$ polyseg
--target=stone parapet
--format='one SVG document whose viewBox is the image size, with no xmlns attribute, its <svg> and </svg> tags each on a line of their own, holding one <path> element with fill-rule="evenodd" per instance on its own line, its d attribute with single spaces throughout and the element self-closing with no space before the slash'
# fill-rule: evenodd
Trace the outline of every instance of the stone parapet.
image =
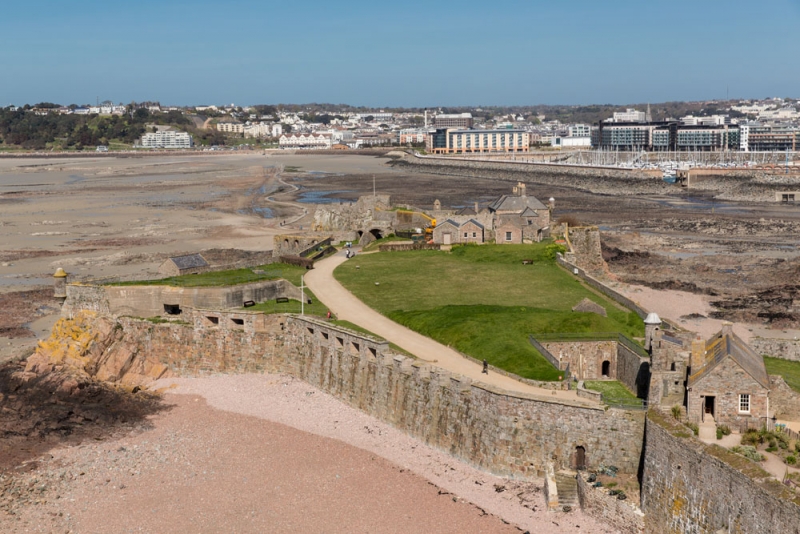
<svg viewBox="0 0 800 534">
<path fill-rule="evenodd" d="M 651 412 L 647 419 L 645 449 L 642 474 L 641 507 L 645 515 L 646 532 L 716 533 L 795 532 L 800 522 L 800 507 L 793 500 L 796 496 L 776 480 L 769 480 L 769 475 L 756 464 L 716 445 L 706 445 L 692 437 L 688 429 L 669 421 L 667 417 L 657 412 Z"/>
</svg>

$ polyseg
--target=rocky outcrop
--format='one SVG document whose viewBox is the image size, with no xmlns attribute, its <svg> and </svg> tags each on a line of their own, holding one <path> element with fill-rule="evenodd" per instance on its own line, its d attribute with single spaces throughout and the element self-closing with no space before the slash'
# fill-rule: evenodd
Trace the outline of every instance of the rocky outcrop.
<svg viewBox="0 0 800 534">
<path fill-rule="evenodd" d="M 54 327 L 49 338 L 39 343 L 34 353 L 27 360 L 25 373 L 32 376 L 40 376 L 55 372 L 65 373 L 72 376 L 73 380 L 65 380 L 62 388 L 78 388 L 81 382 L 91 378 L 130 387 L 141 386 L 153 380 L 170 375 L 168 367 L 150 355 L 140 353 L 135 343 L 126 339 L 121 325 L 113 319 L 88 311 L 83 311 L 70 318 L 61 318 Z"/>
</svg>

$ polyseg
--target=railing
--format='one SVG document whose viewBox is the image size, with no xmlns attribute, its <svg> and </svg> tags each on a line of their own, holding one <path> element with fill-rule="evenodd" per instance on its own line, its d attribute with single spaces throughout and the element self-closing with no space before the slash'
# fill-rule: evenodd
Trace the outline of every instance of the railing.
<svg viewBox="0 0 800 534">
<path fill-rule="evenodd" d="M 646 411 L 648 408 L 648 404 L 646 399 L 638 399 L 634 400 L 629 398 L 611 398 L 601 394 L 602 402 L 610 407 L 628 410 Z"/>
<path fill-rule="evenodd" d="M 303 257 L 307 257 L 320 249 L 320 247 L 324 249 L 327 246 L 331 245 L 333 237 L 331 236 L 327 238 L 306 248 L 298 253 L 298 256 Z"/>
<path fill-rule="evenodd" d="M 564 380 L 570 380 L 569 364 L 567 363 L 565 367 L 562 367 L 562 362 L 551 353 L 531 335 L 529 335 L 529 340 L 535 349 L 539 352 L 557 369 L 561 371 L 565 371 L 563 377 Z"/>
<path fill-rule="evenodd" d="M 626 336 L 620 332 L 618 342 L 641 357 L 646 358 L 650 358 L 649 353 L 642 346 Z"/>
</svg>

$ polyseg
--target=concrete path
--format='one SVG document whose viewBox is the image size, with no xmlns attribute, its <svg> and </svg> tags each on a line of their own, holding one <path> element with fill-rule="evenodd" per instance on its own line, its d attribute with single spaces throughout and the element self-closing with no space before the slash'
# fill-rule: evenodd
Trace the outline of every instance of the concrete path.
<svg viewBox="0 0 800 534">
<path fill-rule="evenodd" d="M 358 257 L 347 260 L 344 251 L 315 263 L 315 267 L 305 275 L 305 283 L 318 299 L 325 304 L 340 319 L 349 321 L 397 345 L 422 360 L 451 372 L 469 377 L 476 382 L 480 382 L 509 391 L 544 397 L 551 401 L 557 399 L 583 405 L 596 407 L 598 404 L 587 399 L 578 398 L 575 391 L 555 391 L 532 386 L 490 371 L 488 375 L 482 373 L 482 366 L 467 359 L 452 349 L 396 323 L 367 306 L 341 285 L 333 276 L 334 269 L 346 261 L 353 261 L 357 261 Z"/>
</svg>

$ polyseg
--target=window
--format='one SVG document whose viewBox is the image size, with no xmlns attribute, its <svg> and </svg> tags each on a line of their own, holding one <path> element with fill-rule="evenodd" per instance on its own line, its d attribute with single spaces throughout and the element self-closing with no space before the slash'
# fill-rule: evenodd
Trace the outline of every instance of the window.
<svg viewBox="0 0 800 534">
<path fill-rule="evenodd" d="M 476 232 L 473 232 L 472 235 L 473 238 L 476 238 L 477 236 Z"/>
<path fill-rule="evenodd" d="M 750 394 L 739 394 L 739 413 L 750 413 Z"/>
<path fill-rule="evenodd" d="M 464 238 L 468 238 L 468 232 L 464 232 Z"/>
<path fill-rule="evenodd" d="M 507 241 L 511 241 L 512 239 L 512 232 L 506 232 L 505 235 L 505 240 Z"/>
</svg>

